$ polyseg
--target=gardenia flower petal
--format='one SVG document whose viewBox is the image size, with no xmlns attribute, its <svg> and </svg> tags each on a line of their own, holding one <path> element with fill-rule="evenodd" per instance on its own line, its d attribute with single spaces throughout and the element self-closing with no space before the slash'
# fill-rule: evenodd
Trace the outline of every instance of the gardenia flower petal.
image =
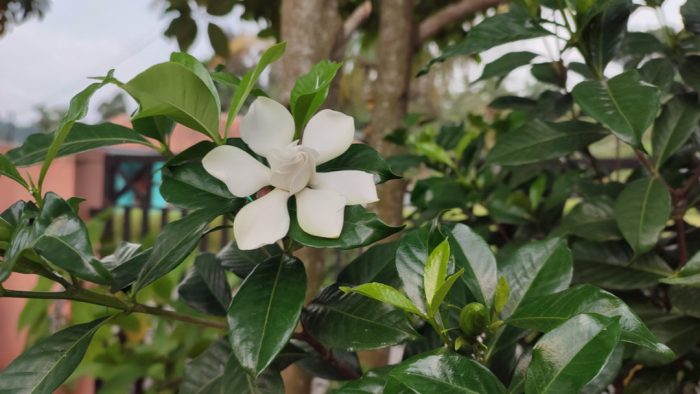
<svg viewBox="0 0 700 394">
<path fill-rule="evenodd" d="M 270 183 L 274 186 L 289 191 L 292 195 L 305 188 L 316 173 L 316 167 L 315 160 L 316 152 L 309 148 L 297 145 L 296 141 L 283 148 L 272 149 L 268 153 L 268 161 L 270 165 L 271 173 Z"/>
<path fill-rule="evenodd" d="M 234 196 L 241 197 L 245 197 L 253 194 L 263 187 L 270 184 L 271 170 L 261 163 L 246 152 L 239 148 L 227 145 L 223 145 L 215 148 L 205 155 L 202 161 L 203 166 L 208 173 L 225 183 L 229 190 Z"/>
<path fill-rule="evenodd" d="M 332 190 L 339 193 L 347 199 L 346 205 L 364 204 L 378 201 L 377 191 L 374 181 L 374 175 L 366 172 L 354 170 L 343 170 L 324 173 L 316 173 L 310 185 L 315 189 Z"/>
<path fill-rule="evenodd" d="M 251 105 L 246 115 L 242 117 L 240 124 L 241 139 L 257 154 L 267 157 L 267 153 L 272 149 L 281 148 L 291 143 L 293 139 L 295 130 L 294 120 L 289 112 L 284 106 L 273 100 L 265 97 L 258 97 Z"/>
<path fill-rule="evenodd" d="M 319 155 L 316 160 L 316 164 L 321 164 L 339 156 L 347 150 L 353 142 L 355 129 L 353 118 L 342 113 L 326 109 L 319 112 L 310 119 L 305 129 L 302 142 L 302 145 L 310 148 L 316 151 Z"/>
<path fill-rule="evenodd" d="M 316 236 L 328 238 L 338 238 L 342 230 L 344 218 L 344 208 L 346 204 L 346 199 L 340 194 L 331 190 L 316 190 L 307 188 L 296 194 L 297 218 L 299 224 L 302 230 L 307 233 Z"/>
<path fill-rule="evenodd" d="M 242 250 L 249 250 L 258 248 L 264 245 L 271 244 L 283 238 L 287 233 L 289 229 L 290 221 L 289 213 L 287 207 L 287 201 L 290 195 L 288 192 L 279 189 L 275 189 L 264 196 L 244 206 L 235 217 L 233 225 L 234 235 L 238 247 Z"/>
</svg>

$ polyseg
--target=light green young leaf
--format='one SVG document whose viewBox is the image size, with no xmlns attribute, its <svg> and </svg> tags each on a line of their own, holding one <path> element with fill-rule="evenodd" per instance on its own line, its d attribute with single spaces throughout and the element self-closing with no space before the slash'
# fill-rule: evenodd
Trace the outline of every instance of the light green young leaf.
<svg viewBox="0 0 700 394">
<path fill-rule="evenodd" d="M 353 287 L 341 286 L 340 289 L 345 292 L 355 292 L 376 300 L 381 302 L 385 302 L 405 311 L 423 317 L 424 315 L 407 297 L 397 290 L 392 287 L 382 283 L 372 282 Z"/>
<path fill-rule="evenodd" d="M 508 301 L 510 294 L 510 289 L 507 281 L 505 277 L 501 276 L 498 281 L 493 303 L 493 310 L 495 314 L 499 314 L 504 308 Z"/>
<path fill-rule="evenodd" d="M 330 84 L 343 63 L 339 63 L 328 61 L 323 61 L 318 63 L 306 74 L 298 78 L 290 94 L 290 108 L 295 122 L 295 126 L 297 133 L 301 132 L 308 121 L 325 100 L 328 94 Z"/>
<path fill-rule="evenodd" d="M 286 42 L 281 42 L 268 48 L 262 55 L 256 66 L 245 74 L 241 80 L 233 96 L 228 113 L 224 134 L 226 137 L 234 119 L 237 115 L 245 100 L 253 89 L 260 75 L 267 66 L 280 58 L 283 54 L 286 48 Z"/>
<path fill-rule="evenodd" d="M 437 290 L 434 296 L 429 310 L 432 317 L 438 312 L 440 306 L 454 284 L 464 273 L 464 268 L 461 269 L 446 278 L 446 279 L 440 286 Z"/>
<path fill-rule="evenodd" d="M 430 254 L 426 263 L 423 279 L 424 281 L 424 288 L 426 300 L 430 309 L 434 309 L 434 298 L 436 293 L 445 281 L 450 257 L 450 247 L 448 241 L 444 240 Z"/>
</svg>

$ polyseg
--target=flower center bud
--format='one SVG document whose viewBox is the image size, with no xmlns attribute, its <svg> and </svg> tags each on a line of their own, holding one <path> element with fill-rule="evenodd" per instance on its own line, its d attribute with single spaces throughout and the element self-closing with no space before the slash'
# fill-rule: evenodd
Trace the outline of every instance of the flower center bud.
<svg viewBox="0 0 700 394">
<path fill-rule="evenodd" d="M 310 148 L 299 145 L 297 140 L 282 148 L 273 149 L 268 153 L 267 157 L 272 173 L 270 184 L 276 187 L 287 191 L 291 194 L 295 194 L 305 188 L 314 176 L 316 172 L 316 165 L 315 160 L 318 155 L 316 151 Z"/>
</svg>

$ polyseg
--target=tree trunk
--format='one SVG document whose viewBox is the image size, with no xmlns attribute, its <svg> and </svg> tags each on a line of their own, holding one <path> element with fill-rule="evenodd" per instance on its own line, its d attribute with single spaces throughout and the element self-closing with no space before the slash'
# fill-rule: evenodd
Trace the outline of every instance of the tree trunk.
<svg viewBox="0 0 700 394">
<path fill-rule="evenodd" d="M 376 149 L 385 157 L 400 153 L 400 148 L 383 139 L 387 134 L 401 125 L 407 109 L 411 72 L 411 60 L 413 55 L 415 28 L 413 21 L 413 0 L 382 0 L 380 4 L 380 23 L 377 50 L 377 80 L 374 86 L 374 104 L 371 123 L 367 131 L 367 139 L 370 145 Z M 377 206 L 377 214 L 386 222 L 393 225 L 400 225 L 403 221 L 403 199 L 406 183 L 402 181 L 392 181 L 380 186 L 378 191 L 380 200 Z"/>
</svg>

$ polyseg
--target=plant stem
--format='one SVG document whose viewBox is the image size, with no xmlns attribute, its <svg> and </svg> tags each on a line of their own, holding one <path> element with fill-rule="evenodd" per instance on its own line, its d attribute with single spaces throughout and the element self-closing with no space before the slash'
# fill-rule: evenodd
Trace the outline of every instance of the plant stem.
<svg viewBox="0 0 700 394">
<path fill-rule="evenodd" d="M 225 322 L 182 314 L 177 312 L 149 306 L 137 303 L 130 304 L 123 301 L 116 297 L 110 295 L 102 294 L 79 288 L 74 288 L 59 292 L 38 292 L 10 290 L 0 287 L 0 298 L 4 297 L 15 298 L 68 300 L 98 305 L 120 310 L 127 313 L 133 312 L 163 317 L 169 319 L 202 326 L 220 329 L 226 329 L 227 325 Z"/>
</svg>

